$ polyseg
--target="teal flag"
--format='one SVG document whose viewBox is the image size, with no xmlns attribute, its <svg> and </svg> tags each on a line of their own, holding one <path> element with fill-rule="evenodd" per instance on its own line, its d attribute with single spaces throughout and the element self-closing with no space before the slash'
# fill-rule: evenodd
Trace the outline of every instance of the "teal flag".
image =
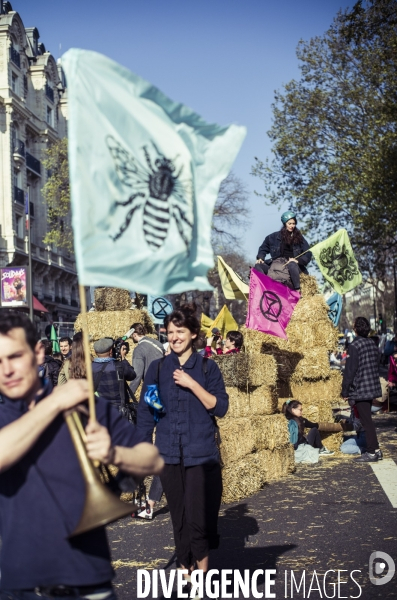
<svg viewBox="0 0 397 600">
<path fill-rule="evenodd" d="M 72 213 L 77 269 L 80 284 L 88 286 L 112 286 L 137 290 L 141 293 L 162 295 L 181 292 L 191 289 L 205 290 L 211 289 L 206 272 L 215 265 L 211 243 L 211 225 L 214 206 L 221 181 L 226 177 L 245 137 L 246 128 L 234 125 L 227 127 L 209 124 L 186 106 L 172 101 L 149 83 L 103 55 L 89 51 L 71 49 L 61 58 L 67 79 L 69 122 L 69 160 Z"/>
</svg>

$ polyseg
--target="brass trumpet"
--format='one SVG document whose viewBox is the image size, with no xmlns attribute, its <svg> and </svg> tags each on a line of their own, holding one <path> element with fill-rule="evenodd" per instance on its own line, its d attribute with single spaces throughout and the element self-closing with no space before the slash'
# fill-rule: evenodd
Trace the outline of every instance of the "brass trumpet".
<svg viewBox="0 0 397 600">
<path fill-rule="evenodd" d="M 78 458 L 82 471 L 86 489 L 86 494 L 84 508 L 78 524 L 75 529 L 68 537 L 72 537 L 88 531 L 97 527 L 105 525 L 134 512 L 137 508 L 135 505 L 126 504 L 118 498 L 101 482 L 98 471 L 88 456 L 86 450 L 84 442 L 85 433 L 79 416 L 76 410 L 65 414 L 65 420 L 69 430 Z"/>
</svg>

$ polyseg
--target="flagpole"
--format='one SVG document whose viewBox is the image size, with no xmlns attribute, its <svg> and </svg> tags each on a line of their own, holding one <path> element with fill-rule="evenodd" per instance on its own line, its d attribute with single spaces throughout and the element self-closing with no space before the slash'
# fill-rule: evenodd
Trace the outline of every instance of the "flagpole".
<svg viewBox="0 0 397 600">
<path fill-rule="evenodd" d="M 92 421 L 96 421 L 95 397 L 94 392 L 92 368 L 90 357 L 91 355 L 89 343 L 89 338 L 87 318 L 87 311 L 85 289 L 83 285 L 79 284 L 79 293 L 81 313 L 82 320 L 83 342 L 86 370 L 86 376 L 89 388 L 89 398 L 88 396 L 90 419 Z"/>
<path fill-rule="evenodd" d="M 25 226 L 28 239 L 28 270 L 29 292 L 29 316 L 32 323 L 34 322 L 33 299 L 33 292 L 32 269 L 32 264 L 31 241 L 31 236 L 30 213 L 30 187 L 28 184 L 27 188 L 25 208 L 26 220 Z"/>
</svg>

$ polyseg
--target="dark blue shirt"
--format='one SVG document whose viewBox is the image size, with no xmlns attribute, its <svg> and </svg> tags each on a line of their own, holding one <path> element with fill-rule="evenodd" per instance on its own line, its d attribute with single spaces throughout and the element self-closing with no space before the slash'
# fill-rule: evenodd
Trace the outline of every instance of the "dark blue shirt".
<svg viewBox="0 0 397 600">
<path fill-rule="evenodd" d="M 165 409 L 165 413 L 160 415 L 160 419 L 156 427 L 156 446 L 167 464 L 179 464 L 182 458 L 185 466 L 192 466 L 212 462 L 219 462 L 219 453 L 215 438 L 215 423 L 213 417 L 223 417 L 228 409 L 228 398 L 222 376 L 218 366 L 214 361 L 206 359 L 194 352 L 183 366 L 183 370 L 202 386 L 207 391 L 216 397 L 217 403 L 211 411 L 207 410 L 200 400 L 194 395 L 192 391 L 176 384 L 173 378 L 173 372 L 181 366 L 176 354 L 172 352 L 163 359 L 159 376 L 159 395 Z M 145 441 L 151 442 L 154 426 L 153 410 L 144 401 L 144 396 L 148 385 L 155 383 L 159 361 L 153 361 L 150 366 L 146 375 L 138 408 L 137 427 Z M 202 361 L 206 360 L 206 374 Z"/>
<path fill-rule="evenodd" d="M 59 415 L 42 434 L 30 451 L 16 464 L 0 475 L 0 532 L 2 543 L 0 567 L 1 571 L 0 589 L 31 589 L 38 586 L 65 585 L 75 586 L 94 585 L 109 581 L 113 575 L 105 529 L 101 527 L 71 539 L 67 538 L 79 521 L 85 500 L 85 486 L 75 450 L 63 416 Z M 114 444 L 131 447 L 139 441 L 135 428 L 119 414 L 118 410 L 102 398 L 96 400 L 97 420 L 108 428 Z M 13 401 L 3 396 L 3 401 L 0 405 L 0 428 L 16 420 L 27 411 L 26 403 L 21 400 Z"/>
</svg>

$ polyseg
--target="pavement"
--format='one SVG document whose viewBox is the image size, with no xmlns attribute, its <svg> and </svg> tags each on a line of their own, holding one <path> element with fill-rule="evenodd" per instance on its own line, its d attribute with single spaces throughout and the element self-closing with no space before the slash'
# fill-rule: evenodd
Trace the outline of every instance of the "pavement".
<svg viewBox="0 0 397 600">
<path fill-rule="evenodd" d="M 371 465 L 354 463 L 353 458 L 339 453 L 331 457 L 323 457 L 317 465 L 298 465 L 295 473 L 277 482 L 271 482 L 253 496 L 236 503 L 221 506 L 219 525 L 221 540 L 219 549 L 211 553 L 209 568 L 248 571 L 276 569 L 276 574 L 269 576 L 276 581 L 269 589 L 275 596 L 264 593 L 263 597 L 288 598 L 327 598 L 397 599 L 397 575 L 385 585 L 374 585 L 369 578 L 369 560 L 372 552 L 385 552 L 397 562 L 397 508 L 392 507 L 390 487 L 397 484 L 394 472 L 397 460 L 397 414 L 393 413 L 374 416 L 385 460 L 377 464 L 389 467 L 382 486 Z M 137 599 L 137 569 L 166 569 L 167 573 L 176 568 L 172 529 L 169 511 L 165 503 L 156 512 L 153 522 L 127 518 L 108 527 L 108 532 L 116 574 L 115 585 L 119 600 Z M 265 592 L 265 577 L 261 574 L 257 580 L 259 592 Z M 148 594 L 148 598 L 164 598 L 160 590 L 158 595 Z M 230 594 L 218 598 L 236 597 L 231 586 Z M 240 597 L 254 598 L 255 587 L 249 595 Z M 178 598 L 174 590 L 171 598 Z M 387 565 L 381 574 L 387 574 Z"/>
</svg>

